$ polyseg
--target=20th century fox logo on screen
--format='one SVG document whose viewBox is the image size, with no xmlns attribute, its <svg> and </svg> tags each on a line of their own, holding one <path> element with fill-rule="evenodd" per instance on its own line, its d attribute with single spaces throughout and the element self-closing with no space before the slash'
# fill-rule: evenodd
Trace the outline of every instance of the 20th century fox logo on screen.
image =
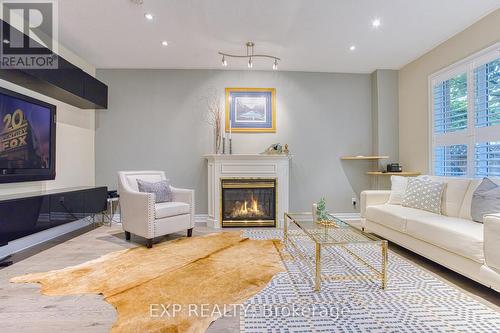
<svg viewBox="0 0 500 333">
<path fill-rule="evenodd" d="M 0 44 L 0 69 L 53 69 L 58 68 L 57 17 L 57 0 L 0 0 L 0 12 L 3 22 L 0 27 L 0 34 L 2 41 Z"/>
</svg>

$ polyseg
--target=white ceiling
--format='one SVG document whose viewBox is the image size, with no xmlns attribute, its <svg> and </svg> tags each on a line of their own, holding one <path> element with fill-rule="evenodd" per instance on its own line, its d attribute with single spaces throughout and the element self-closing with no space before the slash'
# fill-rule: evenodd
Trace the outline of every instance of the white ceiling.
<svg viewBox="0 0 500 333">
<path fill-rule="evenodd" d="M 500 7 L 500 0 L 218 0 L 144 0 L 143 5 L 137 5 L 128 0 L 59 0 L 59 35 L 62 43 L 98 68 L 212 68 L 221 69 L 221 58 L 216 52 L 245 53 L 244 43 L 251 40 L 256 43 L 255 52 L 275 55 L 283 59 L 279 65 L 279 70 L 333 72 L 371 72 L 376 69 L 398 69 L 472 24 L 487 14 Z M 228 59 L 228 69 L 247 69 L 245 59 Z M 271 70 L 272 61 L 255 59 L 253 69 Z M 382 25 L 377 29 L 372 28 L 371 21 L 375 18 L 380 18 Z M 147 11 L 154 15 L 154 21 L 147 21 L 144 16 Z M 168 40 L 169 46 L 165 47 L 161 45 L 161 40 Z M 350 44 L 357 46 L 354 52 L 349 51 Z"/>
</svg>

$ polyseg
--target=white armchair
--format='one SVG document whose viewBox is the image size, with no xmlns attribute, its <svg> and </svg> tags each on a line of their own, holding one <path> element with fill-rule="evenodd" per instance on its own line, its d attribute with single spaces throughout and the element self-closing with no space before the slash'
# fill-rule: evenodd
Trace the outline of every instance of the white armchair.
<svg viewBox="0 0 500 333">
<path fill-rule="evenodd" d="M 171 186 L 173 197 L 173 202 L 155 203 L 154 194 L 150 193 L 139 192 L 137 183 L 137 179 L 143 180 L 149 182 L 158 182 L 166 179 L 164 172 L 160 171 L 119 171 L 118 190 L 120 197 L 121 216 L 122 226 L 125 232 L 126 239 L 130 240 L 131 233 L 146 238 L 148 248 L 152 248 L 153 238 L 180 231 L 187 230 L 187 236 L 191 238 L 194 225 L 194 190 L 182 189 Z"/>
</svg>

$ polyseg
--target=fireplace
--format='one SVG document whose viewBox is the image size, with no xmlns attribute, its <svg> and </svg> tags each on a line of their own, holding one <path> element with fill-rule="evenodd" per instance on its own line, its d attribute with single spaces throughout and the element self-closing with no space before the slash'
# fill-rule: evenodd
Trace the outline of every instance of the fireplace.
<svg viewBox="0 0 500 333">
<path fill-rule="evenodd" d="M 222 227 L 260 227 L 267 226 L 276 227 L 277 209 L 276 179 L 272 178 L 266 179 L 232 178 L 230 179 L 221 179 L 221 188 L 222 192 L 221 199 L 221 215 Z"/>
</svg>

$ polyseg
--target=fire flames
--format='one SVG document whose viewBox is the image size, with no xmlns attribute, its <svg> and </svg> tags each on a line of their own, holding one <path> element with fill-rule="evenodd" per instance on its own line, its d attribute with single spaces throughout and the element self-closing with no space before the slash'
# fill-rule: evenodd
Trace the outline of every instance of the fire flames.
<svg viewBox="0 0 500 333">
<path fill-rule="evenodd" d="M 245 200 L 244 202 L 236 201 L 230 215 L 232 218 L 249 217 L 260 217 L 265 215 L 258 202 L 252 195 L 249 201 Z"/>
</svg>

